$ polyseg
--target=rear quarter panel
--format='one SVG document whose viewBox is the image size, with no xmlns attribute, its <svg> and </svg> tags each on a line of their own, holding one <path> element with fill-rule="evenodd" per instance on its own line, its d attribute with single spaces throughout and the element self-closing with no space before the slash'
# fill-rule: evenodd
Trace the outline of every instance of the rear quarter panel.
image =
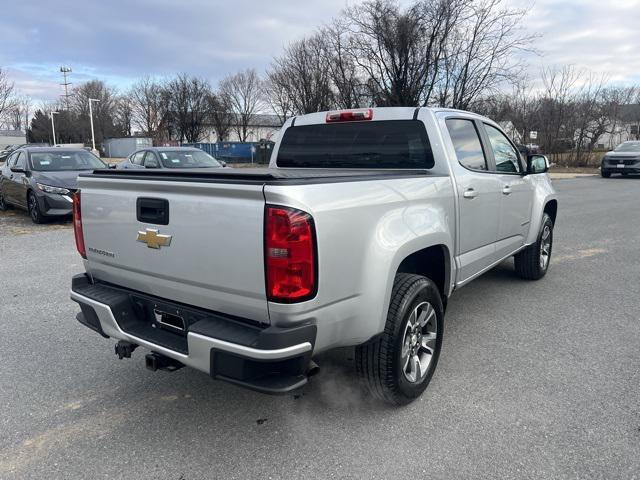
<svg viewBox="0 0 640 480">
<path fill-rule="evenodd" d="M 443 244 L 453 253 L 452 232 L 455 219 L 451 179 L 445 175 L 422 176 L 368 181 L 324 183 L 310 185 L 288 186 L 266 185 L 265 196 L 267 204 L 290 206 L 308 212 L 313 216 L 317 233 L 319 279 L 318 292 L 315 298 L 299 304 L 287 305 L 269 302 L 270 322 L 275 325 L 287 325 L 311 322 L 319 325 L 315 351 L 365 342 L 384 328 L 395 273 L 402 260 L 415 251 L 437 244 Z"/>
</svg>

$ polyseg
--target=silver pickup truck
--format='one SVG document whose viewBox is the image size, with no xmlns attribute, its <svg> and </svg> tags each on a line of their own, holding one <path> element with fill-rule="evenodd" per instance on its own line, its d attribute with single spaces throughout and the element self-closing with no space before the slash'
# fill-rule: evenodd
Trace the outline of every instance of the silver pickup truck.
<svg viewBox="0 0 640 480">
<path fill-rule="evenodd" d="M 441 349 L 446 305 L 453 292 L 510 256 L 515 256 L 515 270 L 520 278 L 535 280 L 544 276 L 549 265 L 557 203 L 545 156 L 524 157 L 495 122 L 472 113 L 443 109 L 392 107 L 315 113 L 289 119 L 282 129 L 268 169 L 99 170 L 81 175 L 74 203 L 74 228 L 77 247 L 87 272 L 73 278 L 71 296 L 82 308 L 76 319 L 102 336 L 116 339 L 115 353 L 128 358 L 138 345 L 147 348 L 146 365 L 152 370 L 174 370 L 186 365 L 205 372 L 214 378 L 268 393 L 285 393 L 303 386 L 317 369 L 315 355 L 336 347 L 356 346 L 356 368 L 373 395 L 395 404 L 409 403 L 424 391 L 434 372 Z"/>
</svg>

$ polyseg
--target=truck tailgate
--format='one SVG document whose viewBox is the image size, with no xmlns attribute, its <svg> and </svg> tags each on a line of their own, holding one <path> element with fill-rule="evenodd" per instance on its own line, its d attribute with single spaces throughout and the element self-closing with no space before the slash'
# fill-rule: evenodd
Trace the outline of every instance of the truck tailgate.
<svg viewBox="0 0 640 480">
<path fill-rule="evenodd" d="M 81 176 L 79 180 L 84 237 L 87 253 L 87 271 L 96 279 L 174 301 L 265 323 L 269 323 L 265 287 L 263 249 L 263 227 L 264 205 L 263 187 L 260 183 L 244 184 L 205 182 L 186 182 L 143 179 L 128 179 Z M 166 200 L 158 205 L 168 205 L 168 225 L 153 222 L 137 212 L 137 201 L 148 198 Z M 171 236 L 170 241 L 163 237 L 168 245 L 153 248 L 155 233 L 151 230 L 157 230 L 157 234 Z M 137 240 L 140 232 L 147 243 Z"/>
</svg>

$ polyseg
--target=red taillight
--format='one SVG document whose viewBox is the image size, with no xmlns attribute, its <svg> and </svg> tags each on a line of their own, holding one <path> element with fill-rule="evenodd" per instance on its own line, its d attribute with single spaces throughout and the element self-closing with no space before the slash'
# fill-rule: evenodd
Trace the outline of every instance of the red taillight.
<svg viewBox="0 0 640 480">
<path fill-rule="evenodd" d="M 312 218 L 308 213 L 292 208 L 267 206 L 265 213 L 265 259 L 267 298 L 271 301 L 289 303 L 307 300 L 315 295 L 316 287 L 316 269 L 315 232 Z"/>
<path fill-rule="evenodd" d="M 361 121 L 368 120 L 372 120 L 373 116 L 373 109 L 361 109 L 359 110 L 351 110 L 328 112 L 326 116 L 326 123 L 338 122 Z"/>
<path fill-rule="evenodd" d="M 86 258 L 86 252 L 83 233 L 81 211 L 81 197 L 79 189 L 73 196 L 73 221 L 75 240 L 78 253 L 84 258 Z"/>
</svg>

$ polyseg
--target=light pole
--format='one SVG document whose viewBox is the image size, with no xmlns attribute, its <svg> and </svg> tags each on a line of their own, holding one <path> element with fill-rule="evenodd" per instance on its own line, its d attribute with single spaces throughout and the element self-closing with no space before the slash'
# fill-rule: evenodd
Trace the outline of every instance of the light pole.
<svg viewBox="0 0 640 480">
<path fill-rule="evenodd" d="M 91 127 L 92 141 L 92 148 L 94 152 L 96 150 L 95 143 L 94 127 L 93 123 L 92 106 L 92 102 L 99 102 L 99 100 L 97 99 L 91 99 L 90 97 L 89 102 L 90 122 Z"/>
<path fill-rule="evenodd" d="M 55 111 L 51 111 L 50 114 L 52 128 L 53 140 L 54 147 L 57 146 L 55 133 L 54 118 L 54 114 L 59 114 L 59 112 Z"/>
</svg>

